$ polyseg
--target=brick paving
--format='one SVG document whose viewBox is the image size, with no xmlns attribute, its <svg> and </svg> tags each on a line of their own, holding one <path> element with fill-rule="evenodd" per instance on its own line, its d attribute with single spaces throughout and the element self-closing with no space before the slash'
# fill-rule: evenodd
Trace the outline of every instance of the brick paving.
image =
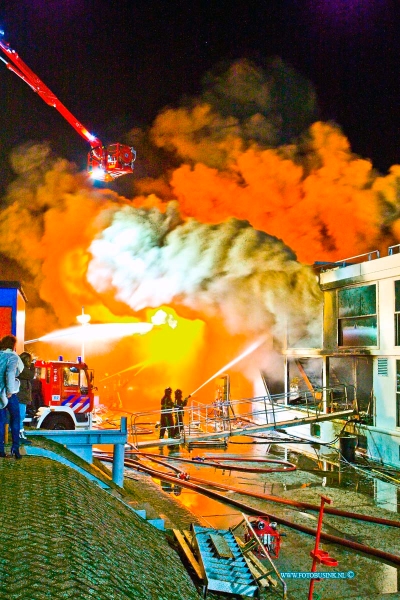
<svg viewBox="0 0 400 600">
<path fill-rule="evenodd" d="M 115 497 L 67 466 L 40 457 L 25 457 L 20 461 L 0 458 L 0 504 L 2 511 L 0 534 L 0 600 L 89 599 L 102 600 L 116 600 L 135 599 L 145 600 L 198 599 L 199 595 L 177 554 L 168 544 L 164 535 L 143 520 Z M 123 499 L 139 506 L 148 498 L 139 482 L 143 497 L 131 495 Z M 135 489 L 128 485 L 133 495 Z"/>
</svg>

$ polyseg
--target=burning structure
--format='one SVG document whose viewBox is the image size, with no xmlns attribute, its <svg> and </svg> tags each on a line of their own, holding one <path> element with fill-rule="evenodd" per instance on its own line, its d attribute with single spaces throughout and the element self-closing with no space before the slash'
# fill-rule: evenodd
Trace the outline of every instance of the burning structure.
<svg viewBox="0 0 400 600">
<path fill-rule="evenodd" d="M 360 412 L 360 420 L 351 428 L 347 427 L 348 431 L 357 435 L 359 445 L 373 458 L 386 464 L 400 467 L 400 263 L 399 245 L 390 248 L 387 256 L 383 257 L 376 251 L 334 263 L 320 266 L 319 280 L 324 299 L 323 339 L 321 347 L 303 348 L 288 347 L 285 353 L 287 358 L 286 373 L 288 383 L 296 377 L 300 389 L 308 385 L 328 389 L 345 384 L 351 392 L 351 400 L 356 403 Z M 331 423 L 323 423 L 317 437 L 312 427 L 309 433 L 314 441 L 332 440 L 335 436 Z"/>
<path fill-rule="evenodd" d="M 328 261 L 398 243 L 400 232 L 397 195 L 400 168 L 395 166 L 387 176 L 378 175 L 369 161 L 354 155 L 345 136 L 336 125 L 316 121 L 317 107 L 313 86 L 278 59 L 260 66 L 243 59 L 206 76 L 203 94 L 179 107 L 162 110 L 149 131 L 135 132 L 142 164 L 122 196 L 114 190 L 96 188 L 86 175 L 67 161 L 53 156 L 48 144 L 28 144 L 13 151 L 10 162 L 17 176 L 3 197 L 0 218 L 2 279 L 21 280 L 30 301 L 27 308 L 27 339 L 38 338 L 57 329 L 70 327 L 84 305 L 94 324 L 148 322 L 160 308 L 177 324 L 175 328 L 154 327 L 139 339 L 127 336 L 86 345 L 86 351 L 99 379 L 145 362 L 147 367 L 123 381 L 125 407 L 133 411 L 150 402 L 157 407 L 161 389 L 170 386 L 192 391 L 262 334 L 267 342 L 239 365 L 231 386 L 234 397 L 252 396 L 260 367 L 279 381 L 283 376 L 277 361 L 287 331 L 297 347 L 320 347 L 323 296 L 310 265 L 316 258 Z M 43 341 L 34 351 L 46 359 L 47 347 Z M 57 340 L 57 352 L 67 355 L 62 342 Z"/>
</svg>

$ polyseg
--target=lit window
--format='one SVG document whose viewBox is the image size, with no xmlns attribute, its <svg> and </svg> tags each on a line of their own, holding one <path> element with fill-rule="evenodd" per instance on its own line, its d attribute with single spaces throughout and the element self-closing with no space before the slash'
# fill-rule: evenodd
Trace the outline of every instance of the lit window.
<svg viewBox="0 0 400 600">
<path fill-rule="evenodd" d="M 377 346 L 377 326 L 376 303 L 376 285 L 371 285 L 367 286 L 361 286 L 344 289 L 338 292 L 338 342 L 339 346 L 363 347 L 364 346 Z"/>
</svg>

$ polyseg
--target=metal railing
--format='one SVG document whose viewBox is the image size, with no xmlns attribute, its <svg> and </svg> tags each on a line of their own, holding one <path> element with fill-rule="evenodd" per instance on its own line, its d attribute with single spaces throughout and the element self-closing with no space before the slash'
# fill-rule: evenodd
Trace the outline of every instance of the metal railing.
<svg viewBox="0 0 400 600">
<path fill-rule="evenodd" d="M 332 262 L 323 262 L 316 261 L 313 266 L 320 272 L 336 268 L 344 268 L 344 267 L 380 258 L 380 254 L 379 250 L 369 252 Z M 391 247 L 394 248 L 395 246 Z"/>
<path fill-rule="evenodd" d="M 187 438 L 194 439 L 198 436 L 212 434 L 212 438 L 226 437 L 240 429 L 245 433 L 248 428 L 265 425 L 276 427 L 298 414 L 310 418 L 318 419 L 322 414 L 330 414 L 342 411 L 353 410 L 357 411 L 356 400 L 350 400 L 354 395 L 354 391 L 350 394 L 348 388 L 354 389 L 354 386 L 340 384 L 335 386 L 306 391 L 298 392 L 294 399 L 293 392 L 234 400 L 227 402 L 217 402 L 206 404 L 192 400 L 190 405 L 183 410 L 183 424 L 180 423 L 174 410 L 163 411 L 168 423 L 165 429 L 166 439 L 175 439 L 185 442 Z M 141 441 L 160 437 L 160 410 L 131 413 L 130 426 L 130 432 L 136 445 Z"/>
<path fill-rule="evenodd" d="M 318 261 L 314 262 L 313 266 L 316 271 L 321 272 L 332 269 L 339 268 L 343 268 L 352 265 L 380 258 L 380 254 L 379 250 L 375 250 L 369 252 L 332 262 L 324 261 Z M 400 253 L 400 244 L 394 244 L 396 245 L 389 246 L 387 250 L 387 255 L 392 256 Z"/>
<path fill-rule="evenodd" d="M 393 255 L 397 253 L 400 253 L 400 244 L 398 244 L 388 247 L 388 254 L 389 256 Z"/>
</svg>

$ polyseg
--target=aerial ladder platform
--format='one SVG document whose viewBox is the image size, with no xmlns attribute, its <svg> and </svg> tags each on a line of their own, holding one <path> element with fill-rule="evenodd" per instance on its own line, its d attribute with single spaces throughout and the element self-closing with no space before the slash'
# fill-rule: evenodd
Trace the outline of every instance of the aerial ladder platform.
<svg viewBox="0 0 400 600">
<path fill-rule="evenodd" d="M 8 60 L 0 55 L 0 59 L 6 66 L 8 70 L 12 72 L 28 85 L 46 104 L 55 108 L 85 141 L 89 143 L 91 149 L 88 154 L 87 170 L 92 178 L 101 181 L 110 182 L 123 175 L 132 173 L 136 156 L 134 148 L 125 144 L 115 143 L 104 145 L 98 137 L 90 133 L 57 97 L 25 63 L 15 50 L 11 48 L 9 43 L 4 40 L 4 31 L 0 29 L 0 49 Z"/>
</svg>

